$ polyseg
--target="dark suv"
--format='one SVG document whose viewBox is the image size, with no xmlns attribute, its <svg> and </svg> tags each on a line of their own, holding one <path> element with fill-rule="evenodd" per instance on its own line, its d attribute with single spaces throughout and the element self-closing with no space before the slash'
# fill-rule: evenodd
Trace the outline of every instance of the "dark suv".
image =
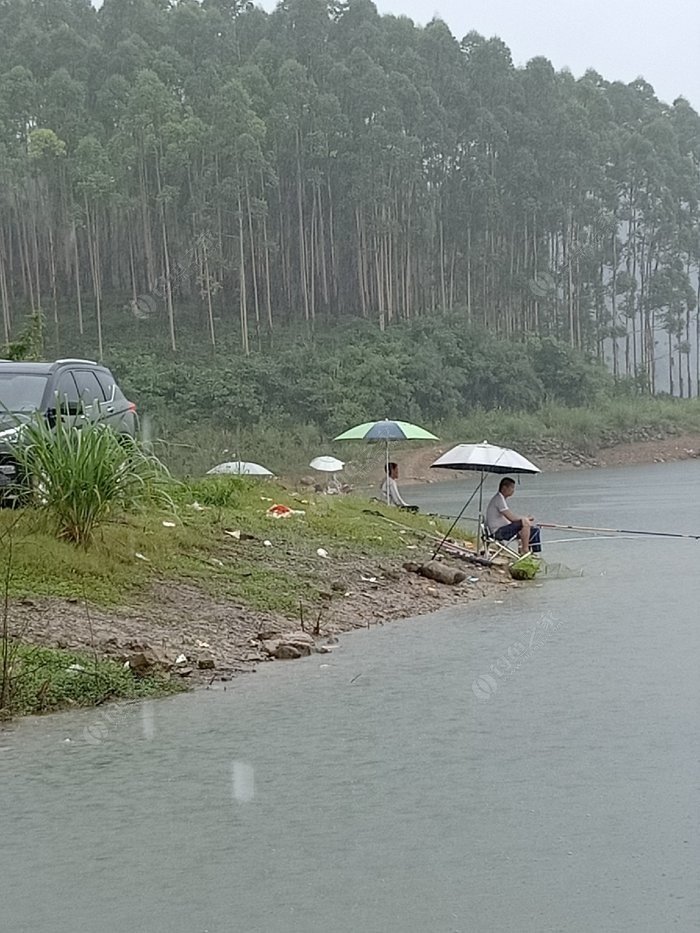
<svg viewBox="0 0 700 933">
<path fill-rule="evenodd" d="M 109 425 L 118 433 L 136 436 L 136 406 L 126 399 L 109 370 L 94 361 L 75 359 L 64 359 L 53 362 L 34 363 L 0 360 L 0 500 L 10 494 L 18 479 L 17 464 L 12 455 L 12 446 L 21 431 L 21 425 L 27 422 L 38 411 L 50 420 L 55 419 L 59 407 L 62 415 L 78 422 L 82 419 L 97 420 Z"/>
</svg>

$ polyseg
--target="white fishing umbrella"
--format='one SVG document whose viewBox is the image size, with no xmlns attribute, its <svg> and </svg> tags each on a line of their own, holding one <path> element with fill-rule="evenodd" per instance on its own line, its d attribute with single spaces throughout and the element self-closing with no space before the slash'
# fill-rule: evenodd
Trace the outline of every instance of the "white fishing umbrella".
<svg viewBox="0 0 700 933">
<path fill-rule="evenodd" d="M 480 545 L 481 526 L 483 519 L 483 487 L 486 474 L 538 474 L 542 471 L 534 464 L 515 450 L 490 444 L 486 441 L 479 444 L 460 444 L 445 453 L 432 464 L 431 468 L 478 472 L 481 476 L 478 488 L 479 496 L 479 516 L 477 530 L 477 553 Z M 469 504 L 470 498 L 453 525 L 457 523 Z"/>
<path fill-rule="evenodd" d="M 273 473 L 263 466 L 256 463 L 250 462 L 232 461 L 234 462 L 224 462 L 214 467 L 207 472 L 207 475 L 233 475 L 256 476 L 273 476 Z"/>
<path fill-rule="evenodd" d="M 444 454 L 430 466 L 434 468 L 441 468 L 462 471 L 473 471 L 483 473 L 505 474 L 509 473 L 536 474 L 541 472 L 539 468 L 515 450 L 490 444 L 485 441 L 479 444 L 459 444 Z"/>
<path fill-rule="evenodd" d="M 335 473 L 343 470 L 345 463 L 334 457 L 330 456 L 319 456 L 312 460 L 309 465 L 313 469 L 320 472 L 324 472 Z"/>
</svg>

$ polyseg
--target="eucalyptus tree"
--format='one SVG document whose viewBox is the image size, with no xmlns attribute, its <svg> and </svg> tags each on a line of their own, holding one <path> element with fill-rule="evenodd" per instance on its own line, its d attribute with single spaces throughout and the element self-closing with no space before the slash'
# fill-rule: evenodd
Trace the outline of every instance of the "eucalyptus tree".
<svg viewBox="0 0 700 933">
<path fill-rule="evenodd" d="M 97 332 L 97 346 L 99 359 L 103 359 L 103 318 L 102 314 L 103 294 L 103 241 L 110 203 L 114 190 L 114 176 L 106 151 L 98 138 L 92 135 L 87 135 L 78 143 L 73 164 L 73 178 L 75 195 L 82 208 L 81 225 L 85 235 L 94 300 Z"/>
<path fill-rule="evenodd" d="M 517 68 L 503 41 L 470 33 L 459 42 L 439 18 L 420 28 L 405 17 L 381 16 L 370 0 L 285 0 L 270 14 L 242 0 L 106 0 L 97 11 L 88 0 L 4 0 L 0 5 L 0 295 L 4 336 L 11 336 L 26 311 L 51 304 L 56 334 L 76 328 L 104 352 L 104 327 L 115 332 L 126 304 L 139 311 L 139 296 L 151 294 L 171 352 L 185 354 L 184 330 L 219 351 L 233 332 L 244 355 L 254 351 L 280 321 L 317 325 L 360 316 L 388 331 L 395 322 L 460 309 L 469 321 L 516 340 L 552 337 L 609 360 L 614 373 L 654 388 L 663 375 L 677 395 L 700 391 L 700 118 L 685 99 L 665 106 L 642 79 L 623 85 L 590 71 L 578 80 L 540 56 Z"/>
</svg>

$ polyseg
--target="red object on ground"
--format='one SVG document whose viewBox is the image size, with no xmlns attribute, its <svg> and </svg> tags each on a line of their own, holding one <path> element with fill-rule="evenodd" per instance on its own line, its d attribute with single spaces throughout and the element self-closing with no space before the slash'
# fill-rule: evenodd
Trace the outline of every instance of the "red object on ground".
<svg viewBox="0 0 700 933">
<path fill-rule="evenodd" d="M 267 509 L 267 514 L 273 517 L 286 517 L 293 514 L 293 510 L 287 506 L 280 504 L 276 504 Z"/>
</svg>

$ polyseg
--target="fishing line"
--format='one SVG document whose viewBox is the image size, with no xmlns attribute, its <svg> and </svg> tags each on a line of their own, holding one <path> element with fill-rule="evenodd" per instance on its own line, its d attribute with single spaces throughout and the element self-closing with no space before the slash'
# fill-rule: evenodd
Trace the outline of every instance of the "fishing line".
<svg viewBox="0 0 700 933">
<path fill-rule="evenodd" d="M 548 528 L 587 533 L 600 533 L 604 535 L 647 536 L 700 540 L 700 535 L 696 535 L 685 533 L 673 533 L 642 530 L 616 529 L 558 524 L 539 522 L 540 528 Z"/>
</svg>

